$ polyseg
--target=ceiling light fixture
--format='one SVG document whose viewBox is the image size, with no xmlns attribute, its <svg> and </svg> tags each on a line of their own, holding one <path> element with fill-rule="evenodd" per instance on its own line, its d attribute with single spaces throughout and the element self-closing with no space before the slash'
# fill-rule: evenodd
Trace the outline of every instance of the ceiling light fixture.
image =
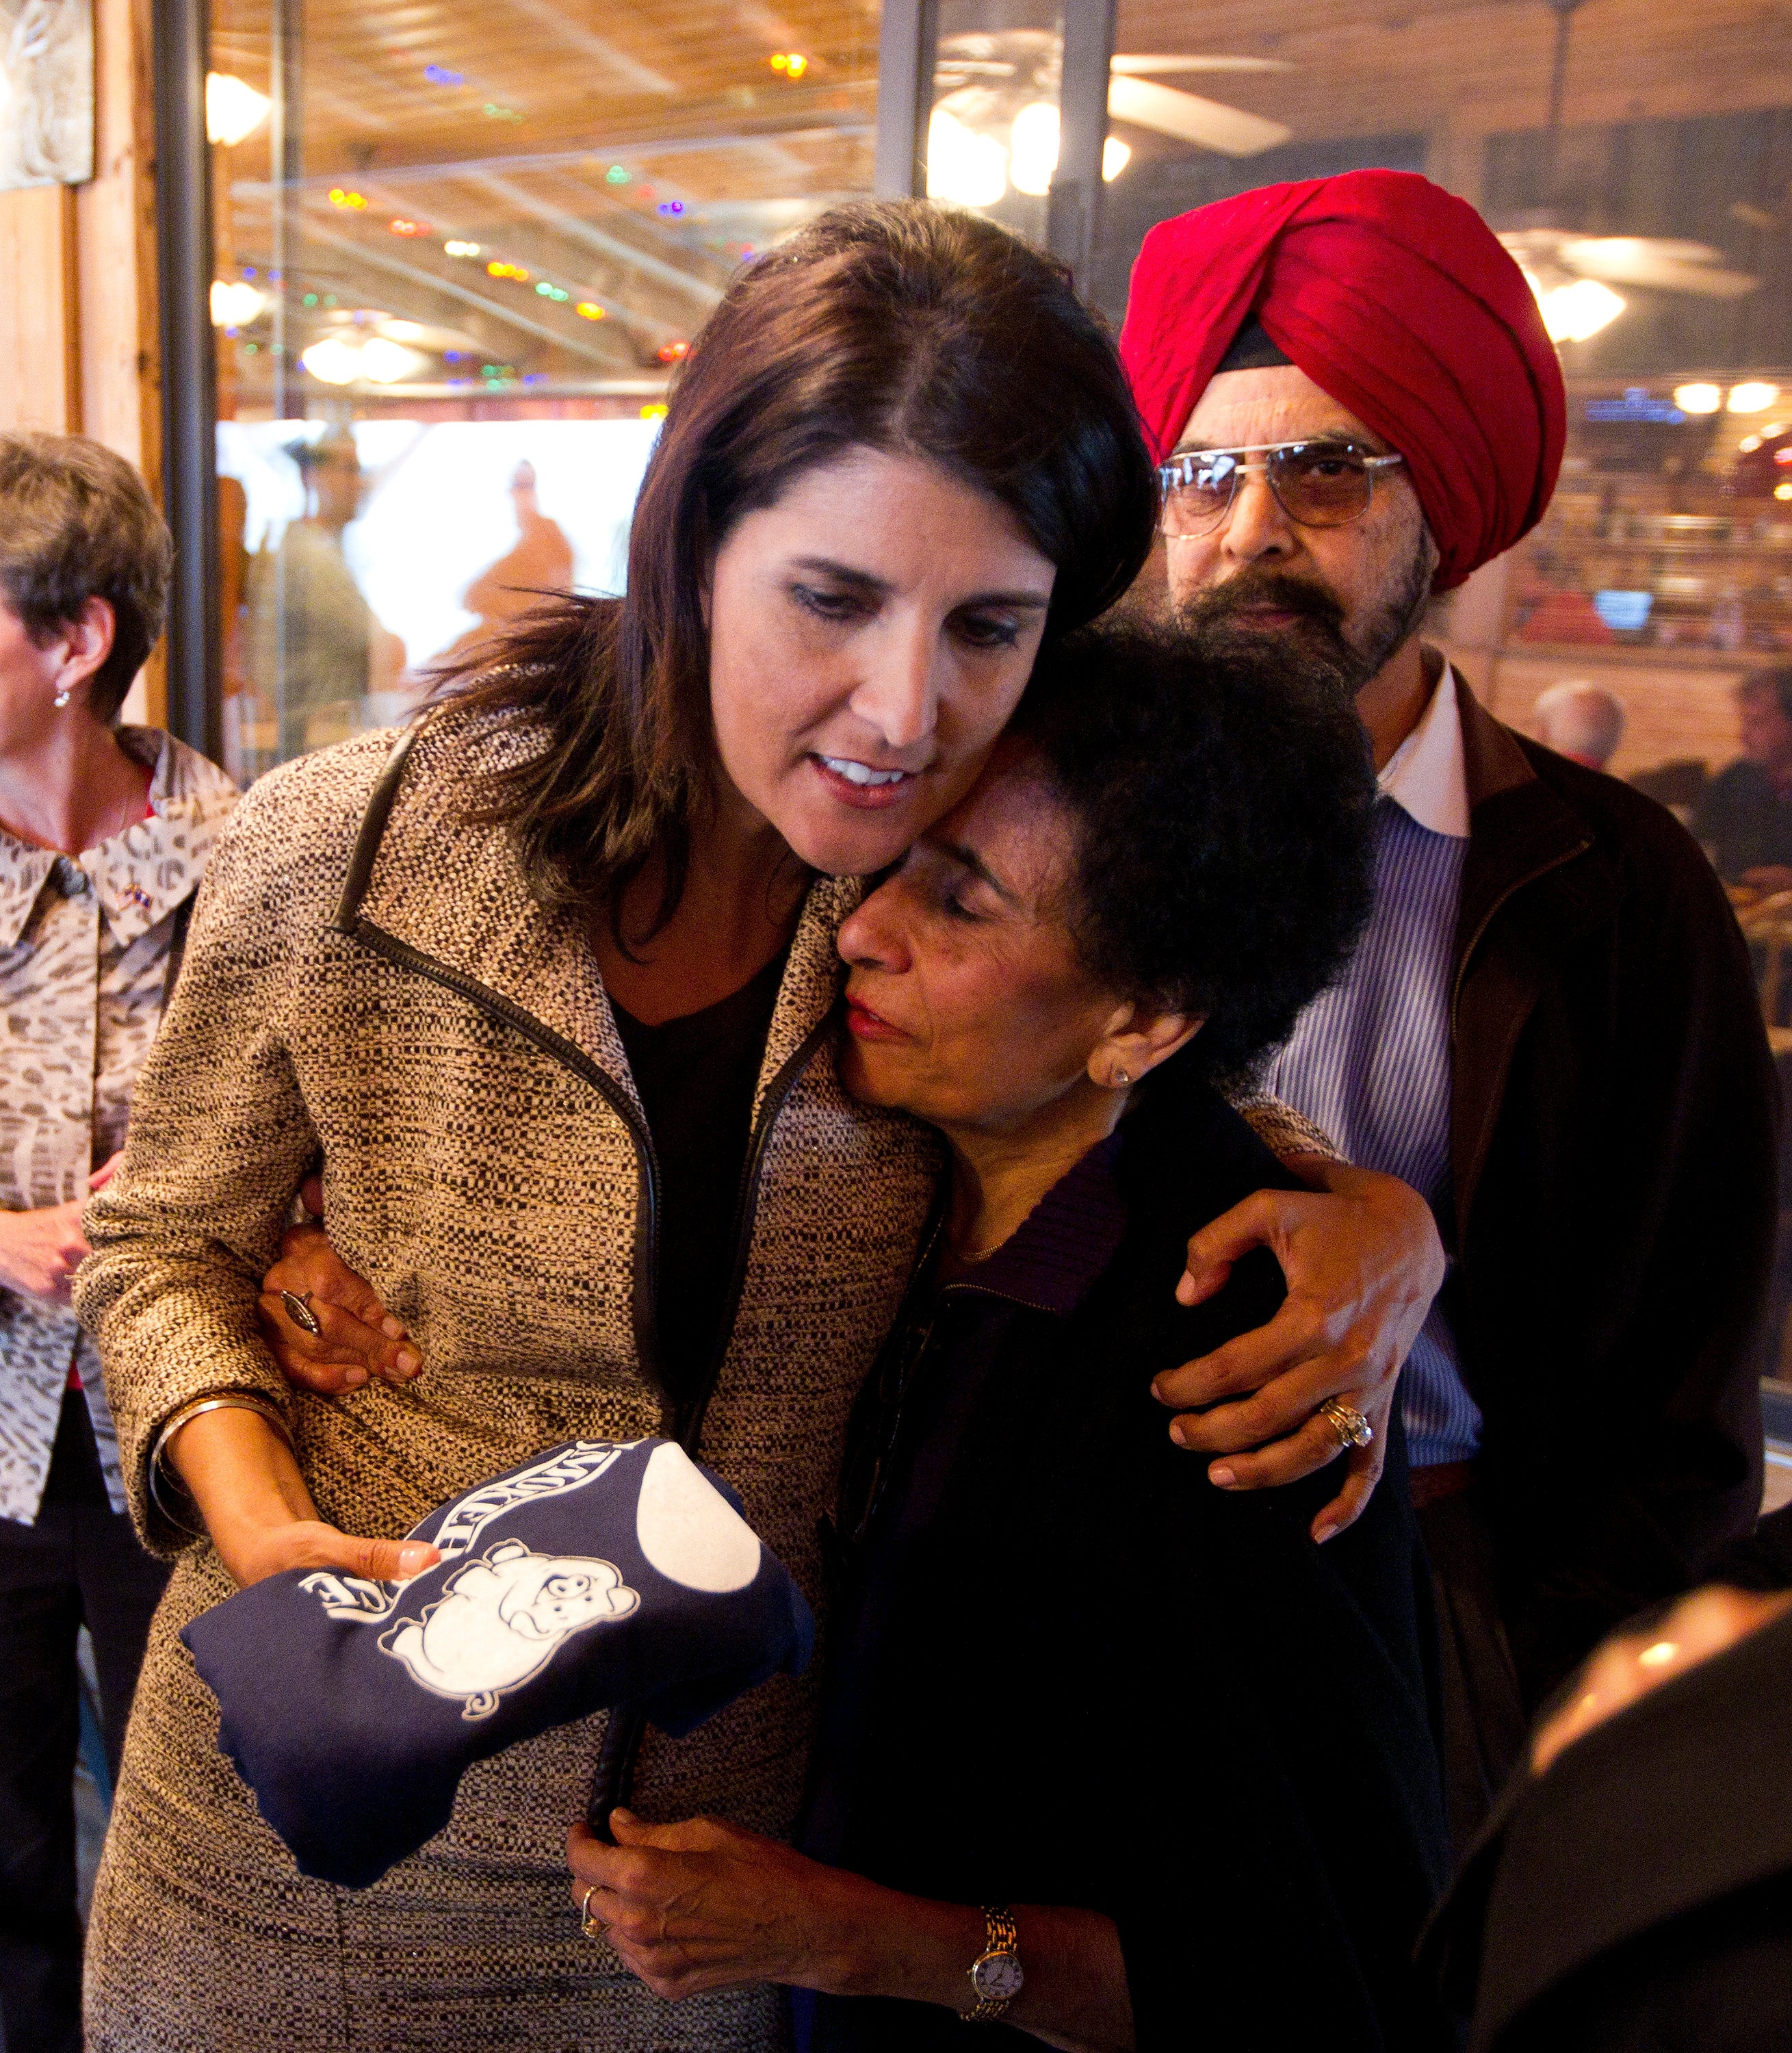
<svg viewBox="0 0 1792 2053">
<path fill-rule="evenodd" d="M 1014 119 L 1010 132 L 1008 178 L 1018 191 L 1033 196 L 1047 195 L 1057 164 L 1060 147 L 1060 117 L 1057 108 L 1048 101 L 1037 101 L 1022 107 Z"/>
<path fill-rule="evenodd" d="M 219 280 L 211 285 L 210 296 L 210 311 L 212 324 L 221 328 L 240 328 L 250 324 L 260 314 L 266 302 L 265 295 L 254 286 L 245 283 Z"/>
<path fill-rule="evenodd" d="M 1625 299 L 1599 281 L 1583 277 L 1569 284 L 1559 285 L 1539 292 L 1537 296 L 1546 330 L 1552 341 L 1584 342 L 1600 332 L 1626 309 Z"/>
<path fill-rule="evenodd" d="M 353 383 L 359 374 L 361 353 L 338 338 L 328 337 L 304 349 L 299 359 L 305 370 L 320 381 L 334 385 L 345 385 Z"/>
<path fill-rule="evenodd" d="M 392 384 L 414 375 L 424 367 L 424 359 L 415 351 L 385 337 L 377 336 L 369 339 L 361 348 L 357 367 L 359 376 L 375 383 Z"/>
<path fill-rule="evenodd" d="M 206 126 L 209 141 L 229 147 L 241 143 L 268 117 L 272 100 L 233 75 L 212 73 L 207 75 L 206 91 Z"/>
<path fill-rule="evenodd" d="M 971 128 L 943 108 L 935 108 L 930 119 L 927 155 L 927 197 L 970 207 L 990 206 L 1001 200 L 1007 186 L 1007 152 L 1000 143 Z"/>
</svg>

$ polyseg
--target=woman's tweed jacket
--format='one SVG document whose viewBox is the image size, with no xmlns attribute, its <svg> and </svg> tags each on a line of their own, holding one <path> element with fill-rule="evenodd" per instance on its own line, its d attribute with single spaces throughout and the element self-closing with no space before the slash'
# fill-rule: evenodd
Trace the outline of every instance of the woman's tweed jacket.
<svg viewBox="0 0 1792 2053">
<path fill-rule="evenodd" d="M 576 924 L 532 901 L 502 830 L 467 826 L 455 813 L 484 744 L 434 727 L 415 746 L 347 932 L 333 924 L 390 737 L 368 736 L 290 764 L 254 787 L 213 860 L 172 1007 L 138 1087 L 126 1164 L 87 1215 L 95 1255 L 80 1271 L 79 1309 L 100 1346 L 135 1513 L 151 1545 L 171 1554 L 186 1542 L 146 1501 L 145 1461 L 161 1423 L 192 1397 L 233 1388 L 260 1392 L 283 1407 L 321 1515 L 351 1531 L 397 1535 L 442 1498 L 571 1436 L 637 1437 L 662 1423 L 653 1381 L 643 1115 L 590 949 Z M 155 1626 L 135 1710 L 88 1940 L 88 2046 L 96 2053 L 371 2053 L 763 2047 L 782 2043 L 781 1998 L 763 1988 L 663 2004 L 579 1931 L 563 1858 L 567 1823 L 582 1813 L 604 1721 L 599 1717 L 511 1749 L 469 1773 L 449 1828 L 365 1893 L 301 1878 L 217 1745 L 218 1714 L 176 1634 L 233 1587 L 209 1544 L 182 1553 Z M 758 1182 L 737 1314 L 700 1446 L 818 1607 L 818 1517 L 830 1505 L 849 1403 L 897 1308 L 939 1160 L 923 1129 L 852 1105 L 837 1081 L 825 1023 L 837 989 L 834 935 L 857 887 L 825 879 L 811 889 L 779 995 L 755 1107 Z M 257 1337 L 254 1304 L 297 1184 L 321 1155 L 331 1238 L 419 1341 L 428 1366 L 415 1386 L 324 1398 L 290 1390 Z M 777 1835 L 791 1826 L 810 1733 L 815 1671 L 772 1682 L 676 1744 L 648 1733 L 633 1800 L 657 1819 L 712 1812 Z"/>
</svg>

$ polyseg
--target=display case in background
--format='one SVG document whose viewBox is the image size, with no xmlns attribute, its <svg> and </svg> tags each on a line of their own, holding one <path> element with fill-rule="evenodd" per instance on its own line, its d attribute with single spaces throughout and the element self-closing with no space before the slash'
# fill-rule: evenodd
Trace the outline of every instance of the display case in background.
<svg viewBox="0 0 1792 2053">
<path fill-rule="evenodd" d="M 1570 380 L 1568 438 L 1560 485 L 1545 519 L 1518 548 L 1481 571 L 1439 610 L 1441 636 L 1478 694 L 1500 717 L 1529 732 L 1536 699 L 1553 685 L 1582 679 L 1608 689 L 1625 709 L 1625 731 L 1610 767 L 1684 809 L 1702 783 L 1739 753 L 1732 687 L 1751 670 L 1792 658 L 1792 371 L 1764 368 L 1743 375 L 1683 371 L 1647 380 Z"/>
</svg>

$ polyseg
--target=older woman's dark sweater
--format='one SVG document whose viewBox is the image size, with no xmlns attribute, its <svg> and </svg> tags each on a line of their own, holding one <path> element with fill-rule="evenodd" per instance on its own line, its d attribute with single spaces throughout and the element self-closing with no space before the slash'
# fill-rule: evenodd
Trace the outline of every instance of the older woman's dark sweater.
<svg viewBox="0 0 1792 2053">
<path fill-rule="evenodd" d="M 841 1600 L 833 1619 L 829 1682 L 802 1842 L 813 1855 L 913 1893 L 955 1902 L 1086 1906 L 1114 1917 L 1122 1937 L 1140 2047 L 1370 2049 L 1432 2046 L 1435 2029 L 1409 1970 L 1410 1946 L 1447 1869 L 1421 1651 L 1418 1546 L 1400 1447 L 1363 1520 L 1322 1549 L 1307 1527 L 1341 1479 L 1337 1468 L 1280 1491 L 1233 1496 L 1207 1482 L 1204 1462 L 1173 1446 L 1150 1378 L 1267 1319 L 1283 1295 L 1280 1272 L 1267 1254 L 1247 1258 L 1215 1301 L 1190 1312 L 1173 1301 L 1187 1235 L 1257 1187 L 1287 1187 L 1288 1175 L 1215 1093 L 1184 1087 L 1153 1097 L 1060 1183 L 998 1255 L 942 1286 L 924 1272 L 855 1413 L 841 1509 Z M 991 2042 L 992 2032 L 931 2005 L 802 1996 L 797 2012 L 814 2053 Z"/>
</svg>

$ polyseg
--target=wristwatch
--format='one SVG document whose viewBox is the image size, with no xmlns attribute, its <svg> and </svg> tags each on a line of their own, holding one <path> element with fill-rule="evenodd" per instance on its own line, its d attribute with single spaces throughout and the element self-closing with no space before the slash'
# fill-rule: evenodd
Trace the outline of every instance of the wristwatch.
<svg viewBox="0 0 1792 2053">
<path fill-rule="evenodd" d="M 969 1975 L 976 2002 L 974 2008 L 963 2014 L 967 2022 L 993 2022 L 1001 2018 L 1023 1989 L 1024 1975 L 1018 1949 L 1018 1930 L 1011 1912 L 1004 1906 L 984 1906 L 987 1940 L 985 1950 L 971 1966 Z"/>
</svg>

